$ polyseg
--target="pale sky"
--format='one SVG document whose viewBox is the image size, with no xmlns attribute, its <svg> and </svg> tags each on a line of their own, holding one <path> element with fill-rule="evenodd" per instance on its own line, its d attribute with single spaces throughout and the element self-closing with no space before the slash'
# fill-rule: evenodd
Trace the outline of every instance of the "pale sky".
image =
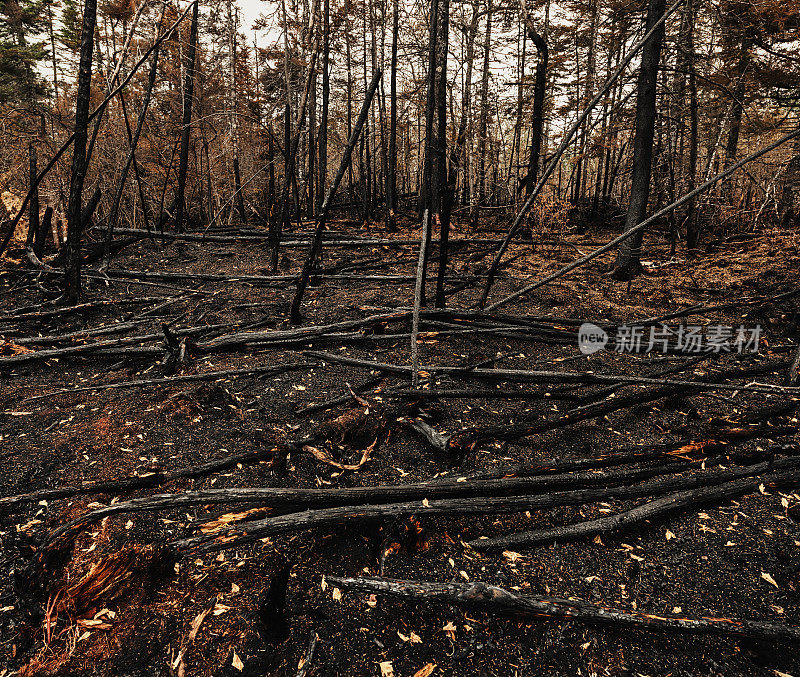
<svg viewBox="0 0 800 677">
<path fill-rule="evenodd" d="M 242 29 L 250 34 L 252 24 L 260 15 L 266 3 L 262 0 L 237 0 L 237 4 L 241 12 Z"/>
</svg>

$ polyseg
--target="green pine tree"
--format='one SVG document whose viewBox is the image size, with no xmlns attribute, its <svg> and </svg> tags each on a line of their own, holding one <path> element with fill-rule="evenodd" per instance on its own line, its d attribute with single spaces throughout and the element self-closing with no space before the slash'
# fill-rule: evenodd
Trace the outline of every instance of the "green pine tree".
<svg viewBox="0 0 800 677">
<path fill-rule="evenodd" d="M 0 0 L 0 103 L 33 104 L 47 93 L 46 83 L 37 71 L 37 64 L 48 56 L 44 41 L 39 38 L 46 25 L 45 18 L 46 14 L 45 9 L 47 0 Z"/>
</svg>

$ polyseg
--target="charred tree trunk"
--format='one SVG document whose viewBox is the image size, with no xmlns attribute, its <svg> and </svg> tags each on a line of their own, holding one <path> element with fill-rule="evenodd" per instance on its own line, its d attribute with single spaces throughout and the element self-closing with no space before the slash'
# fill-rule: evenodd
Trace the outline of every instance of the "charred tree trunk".
<svg viewBox="0 0 800 677">
<path fill-rule="evenodd" d="M 301 310 L 304 293 L 313 268 L 321 252 L 323 235 L 328 213 L 338 188 L 351 162 L 352 153 L 362 129 L 365 125 L 369 112 L 370 106 L 382 74 L 380 70 L 377 70 L 368 86 L 365 99 L 358 119 L 345 148 L 339 168 L 331 186 L 319 211 L 313 240 L 301 274 L 298 279 L 297 289 L 291 307 L 291 323 L 298 324 L 302 322 Z"/>
<path fill-rule="evenodd" d="M 435 186 L 433 201 L 435 219 L 439 226 L 440 238 L 439 263 L 435 303 L 436 308 L 445 308 L 445 294 L 444 285 L 448 259 L 448 248 L 450 224 L 451 198 L 451 189 L 448 177 L 447 154 L 447 66 L 449 39 L 449 0 L 440 0 L 440 5 L 437 22 L 436 71 L 437 81 L 436 94 L 437 124 L 435 164 Z"/>
<path fill-rule="evenodd" d="M 687 15 L 686 48 L 688 52 L 688 77 L 690 126 L 689 139 L 689 162 L 687 188 L 690 193 L 696 186 L 699 141 L 698 126 L 699 109 L 696 70 L 696 57 L 694 45 L 694 0 L 688 0 L 686 11 Z M 699 235 L 699 223 L 696 208 L 696 202 L 693 198 L 687 206 L 686 217 L 686 241 L 687 249 L 691 252 L 697 250 Z"/>
<path fill-rule="evenodd" d="M 198 16 L 199 2 L 195 2 L 192 12 L 192 17 L 186 61 L 186 69 L 184 89 L 182 125 L 179 160 L 176 202 L 176 231 L 181 233 L 184 229 L 186 213 L 185 192 L 188 169 L 189 148 L 191 135 L 191 121 L 194 90 L 196 52 L 198 35 Z"/>
<path fill-rule="evenodd" d="M 419 297 L 420 305 L 424 307 L 426 303 L 426 286 L 428 253 L 430 248 L 431 232 L 431 222 L 433 218 L 433 196 L 436 185 L 433 176 L 433 149 L 435 142 L 435 128 L 436 116 L 435 112 L 436 96 L 436 68 L 437 64 L 436 53 L 436 45 L 438 34 L 438 22 L 439 0 L 432 0 L 430 10 L 429 42 L 427 92 L 425 115 L 425 141 L 423 167 L 423 178 L 421 188 L 420 203 L 421 217 L 423 221 L 423 239 L 420 252 L 420 262 L 418 268 L 418 282 L 421 287 L 415 294 Z"/>
<path fill-rule="evenodd" d="M 474 207 L 472 218 L 473 225 L 477 223 L 480 205 L 486 200 L 486 152 L 489 109 L 488 103 L 491 45 L 492 10 L 492 0 L 487 0 L 486 32 L 484 38 L 483 68 L 481 84 L 481 97 L 478 127 L 477 149 L 476 150 L 478 167 L 477 176 L 477 203 Z"/>
<path fill-rule="evenodd" d="M 121 174 L 110 212 L 104 247 L 104 265 L 107 266 L 113 232 L 117 222 L 125 183 L 131 167 L 135 161 L 138 143 L 146 117 L 156 78 L 159 53 L 159 47 L 153 51 L 153 57 L 147 85 L 141 107 L 136 128 L 130 142 L 130 150 Z M 146 215 L 146 206 L 142 200 L 142 210 Z"/>
<path fill-rule="evenodd" d="M 626 232 L 645 220 L 647 210 L 652 169 L 652 159 L 656 111 L 657 77 L 661 46 L 664 35 L 663 22 L 642 48 L 642 57 L 637 86 L 636 128 L 635 129 L 631 191 L 625 226 Z M 621 244 L 612 276 L 619 280 L 630 280 L 641 272 L 640 253 L 643 235 L 641 230 Z M 646 31 L 658 22 L 665 13 L 666 0 L 650 0 L 647 16 Z"/>
<path fill-rule="evenodd" d="M 733 94 L 730 127 L 725 147 L 724 169 L 730 167 L 736 160 L 743 114 L 744 110 L 743 99 L 746 93 L 746 75 L 751 62 L 751 40 L 745 36 L 742 41 L 740 58 L 736 70 L 738 78 Z M 722 193 L 731 199 L 732 177 L 727 177 L 722 184 Z"/>
<path fill-rule="evenodd" d="M 84 184 L 87 171 L 86 151 L 87 147 L 93 52 L 97 5 L 97 0 L 85 0 L 82 26 L 80 56 L 76 95 L 76 107 L 74 141 L 67 218 L 68 225 L 65 256 L 64 297 L 68 303 L 74 304 L 79 301 L 81 294 L 81 242 L 83 226 L 82 215 L 82 201 Z"/>
<path fill-rule="evenodd" d="M 479 1 L 475 0 L 473 4 L 471 21 L 465 32 L 465 65 L 464 88 L 462 99 L 461 113 L 454 152 L 451 157 L 451 168 L 456 167 L 462 174 L 462 183 L 461 198 L 463 204 L 469 204 L 470 188 L 470 162 L 469 153 L 465 152 L 467 135 L 471 111 L 472 95 L 472 81 L 474 58 L 474 49 L 479 17 Z"/>
<path fill-rule="evenodd" d="M 29 225 L 26 242 L 26 247 L 34 251 L 34 243 L 38 239 L 38 234 L 40 230 L 40 208 L 38 187 L 36 180 L 38 175 L 37 158 L 37 153 L 35 145 L 32 141 L 29 145 L 29 177 L 30 187 L 32 191 L 29 207 Z"/>
<path fill-rule="evenodd" d="M 390 100 L 389 123 L 388 158 L 386 191 L 387 208 L 390 216 L 390 227 L 392 231 L 396 230 L 397 186 L 397 147 L 396 143 L 397 127 L 397 60 L 399 25 L 399 0 L 393 0 L 391 60 L 390 65 Z"/>
<path fill-rule="evenodd" d="M 319 175 L 317 193 L 318 204 L 316 210 L 318 214 L 326 191 L 327 177 L 328 118 L 329 114 L 330 82 L 330 68 L 329 64 L 330 42 L 330 15 L 329 0 L 324 0 L 323 31 L 322 87 L 322 105 L 319 140 L 319 161 L 318 171 Z"/>
<path fill-rule="evenodd" d="M 547 45 L 543 37 L 533 29 L 529 27 L 528 34 L 536 47 L 539 55 L 535 76 L 531 133 L 531 144 L 526 183 L 526 196 L 529 196 L 537 182 L 540 160 L 544 122 L 544 113 L 546 77 L 549 55 Z"/>
</svg>

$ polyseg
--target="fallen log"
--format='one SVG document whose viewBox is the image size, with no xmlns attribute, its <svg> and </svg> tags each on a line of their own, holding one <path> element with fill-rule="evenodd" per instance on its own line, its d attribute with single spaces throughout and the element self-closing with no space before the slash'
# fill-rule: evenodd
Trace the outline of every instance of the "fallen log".
<svg viewBox="0 0 800 677">
<path fill-rule="evenodd" d="M 300 362 L 266 367 L 258 367 L 247 369 L 213 371 L 204 373 L 164 377 L 160 378 L 123 381 L 86 386 L 68 388 L 26 398 L 20 401 L 26 402 L 66 394 L 81 392 L 91 392 L 112 389 L 123 389 L 135 387 L 168 386 L 174 383 L 182 383 L 200 381 L 226 379 L 238 376 L 276 374 L 299 369 L 316 366 L 316 363 L 304 362 Z"/>
<path fill-rule="evenodd" d="M 385 594 L 421 602 L 434 602 L 454 605 L 491 613 L 546 620 L 575 621 L 594 626 L 628 628 L 664 632 L 676 632 L 742 637 L 764 641 L 800 642 L 800 627 L 752 620 L 710 617 L 692 618 L 676 614 L 656 614 L 603 607 L 576 600 L 539 596 L 521 596 L 498 587 L 481 582 L 465 583 L 437 583 L 375 578 L 346 578 L 326 575 L 325 581 L 339 589 L 375 594 Z"/>
<path fill-rule="evenodd" d="M 113 300 L 102 300 L 87 302 L 71 306 L 56 308 L 52 310 L 34 310 L 42 305 L 28 307 L 6 312 L 0 316 L 0 322 L 12 323 L 30 320 L 47 319 L 62 315 L 80 312 L 84 310 L 121 305 L 159 302 L 163 301 L 163 297 L 142 297 L 136 298 Z"/>
<path fill-rule="evenodd" d="M 397 496 L 421 489 L 429 495 L 439 495 L 438 486 L 370 487 L 329 490 L 311 489 L 223 489 L 159 495 L 113 504 L 85 514 L 47 534 L 30 565 L 28 576 L 31 581 L 37 579 L 52 552 L 64 538 L 73 537 L 87 525 L 117 514 L 163 510 L 218 503 L 257 503 L 263 508 L 271 506 L 285 510 L 305 505 L 325 505 L 337 501 L 352 501 L 358 504 L 284 514 L 223 529 L 214 529 L 203 535 L 177 540 L 167 545 L 176 556 L 235 548 L 265 537 L 318 527 L 334 527 L 350 522 L 379 521 L 416 514 L 422 516 L 484 514 L 546 509 L 559 506 L 576 505 L 616 498 L 632 498 L 653 495 L 690 487 L 714 485 L 737 477 L 750 477 L 753 486 L 752 476 L 772 468 L 791 468 L 795 476 L 800 476 L 800 459 L 790 458 L 729 470 L 703 470 L 684 476 L 673 476 L 640 484 L 545 493 L 540 495 L 475 497 L 460 499 L 429 500 L 373 505 L 365 502 L 379 500 L 388 495 Z M 459 482 L 456 491 L 470 491 L 470 487 Z"/>
<path fill-rule="evenodd" d="M 156 280 L 186 280 L 225 283 L 259 283 L 294 282 L 298 278 L 294 275 L 254 275 L 250 274 L 232 275 L 205 273 L 192 271 L 187 273 L 171 272 L 141 271 L 121 269 L 107 270 L 110 279 L 125 279 L 141 281 Z M 415 278 L 411 275 L 388 274 L 386 275 L 355 273 L 332 273 L 316 272 L 313 276 L 326 280 L 358 281 L 397 282 L 413 282 Z M 449 281 L 461 281 L 468 279 L 461 276 L 448 276 Z"/>
<path fill-rule="evenodd" d="M 533 546 L 545 543 L 557 542 L 623 530 L 635 525 L 687 508 L 720 501 L 742 495 L 758 488 L 759 484 L 778 483 L 776 484 L 795 483 L 800 479 L 800 472 L 796 468 L 767 474 L 757 478 L 746 478 L 734 480 L 715 486 L 709 486 L 677 492 L 614 515 L 578 523 L 546 529 L 524 532 L 507 536 L 474 540 L 469 543 L 472 548 L 481 551 Z"/>
<path fill-rule="evenodd" d="M 178 478 L 198 478 L 241 465 L 260 462 L 273 459 L 276 449 L 264 449 L 232 456 L 198 465 L 170 471 L 157 471 L 137 476 L 88 483 L 78 486 L 38 490 L 22 494 L 0 497 L 0 510 L 9 509 L 21 504 L 84 495 L 117 493 L 164 484 Z"/>
<path fill-rule="evenodd" d="M 204 490 L 174 494 L 163 494 L 122 502 L 84 514 L 64 527 L 69 528 L 94 522 L 116 514 L 161 510 L 192 505 L 224 503 L 257 503 L 266 508 L 297 509 L 379 504 L 385 502 L 459 497 L 508 496 L 521 492 L 546 494 L 553 487 L 586 487 L 623 484 L 681 472 L 693 467 L 697 468 L 705 460 L 692 463 L 676 457 L 674 463 L 612 472 L 590 472 L 566 474 L 545 474 L 528 477 L 510 477 L 477 481 L 439 480 L 414 484 L 323 489 L 293 488 L 237 488 Z M 44 490 L 0 498 L 0 507 L 41 500 L 118 491 L 164 483 L 174 476 L 168 473 L 155 473 L 144 477 L 125 478 L 73 487 Z M 205 473 L 214 463 L 175 471 L 175 477 L 194 477 L 196 472 Z M 262 456 L 251 453 L 224 459 L 224 467 L 230 467 L 244 458 L 261 460 Z M 756 472 L 767 465 L 758 464 L 732 470 L 730 477 L 737 477 L 743 472 Z M 715 471 L 706 470 L 703 478 L 713 481 Z M 302 448 L 299 442 L 287 446 L 298 451 Z"/>
<path fill-rule="evenodd" d="M 403 320 L 411 314 L 403 311 L 373 315 L 364 318 L 328 324 L 303 327 L 287 330 L 277 330 L 257 332 L 245 332 L 220 336 L 207 342 L 198 344 L 198 348 L 205 351 L 228 349 L 252 344 L 292 340 L 317 336 L 328 334 L 345 329 L 353 329 L 379 323 Z"/>
<path fill-rule="evenodd" d="M 459 437 L 463 435 L 465 439 L 472 440 L 476 437 L 480 440 L 514 440 L 567 426 L 579 422 L 606 415 L 620 410 L 671 396 L 691 394 L 695 391 L 694 387 L 669 385 L 648 388 L 642 392 L 637 392 L 626 395 L 616 396 L 603 401 L 574 408 L 556 419 L 500 426 L 488 426 L 479 430 L 465 429 L 451 436 L 450 444 L 458 444 Z M 777 361 L 744 367 L 732 367 L 704 377 L 704 382 L 712 383 L 759 374 L 771 373 L 785 368 L 787 361 Z"/>
<path fill-rule="evenodd" d="M 538 370 L 492 369 L 475 368 L 468 371 L 468 376 L 480 379 L 516 382 L 573 383 L 582 384 L 609 383 L 617 385 L 653 385 L 696 390 L 721 390 L 726 391 L 800 395 L 800 387 L 789 386 L 750 384 L 745 385 L 699 381 L 663 379 L 649 377 L 591 373 L 587 372 L 561 372 Z M 411 373 L 411 368 L 404 366 L 346 357 L 318 351 L 304 351 L 304 354 L 328 361 L 393 373 Z M 459 374 L 464 371 L 462 367 L 428 366 L 420 369 L 428 373 L 447 374 Z"/>
<path fill-rule="evenodd" d="M 126 332 L 137 328 L 137 323 L 132 321 L 127 322 L 120 322 L 91 329 L 86 329 L 68 333 L 52 335 L 18 338 L 13 342 L 18 345 L 49 345 L 67 342 L 78 339 L 79 340 L 94 336 L 117 334 Z"/>
<path fill-rule="evenodd" d="M 141 335 L 69 346 L 28 352 L 10 356 L 0 357 L 0 367 L 15 367 L 22 364 L 58 358 L 80 355 L 103 353 L 109 349 L 116 349 L 164 339 L 164 334 L 154 334 Z M 174 331 L 174 335 L 183 337 L 196 336 L 205 332 L 213 331 L 222 327 L 227 327 L 231 325 L 207 325 L 205 326 L 188 328 Z"/>
<path fill-rule="evenodd" d="M 587 457 L 572 458 L 556 457 L 534 462 L 509 465 L 503 465 L 463 474 L 467 480 L 496 479 L 507 477 L 520 477 L 593 468 L 597 469 L 635 463 L 642 463 L 662 459 L 689 458 L 700 452 L 704 453 L 718 446 L 718 442 L 711 440 L 694 441 L 689 436 L 648 446 L 638 445 L 614 450 Z"/>
<path fill-rule="evenodd" d="M 215 532 L 176 541 L 171 545 L 178 553 L 188 554 L 211 552 L 240 546 L 259 539 L 285 533 L 321 527 L 331 527 L 353 522 L 378 521 L 411 515 L 430 516 L 508 513 L 587 503 L 614 497 L 629 497 L 664 493 L 676 485 L 706 487 L 710 481 L 707 501 L 717 496 L 725 497 L 740 495 L 757 488 L 760 483 L 781 480 L 800 479 L 800 459 L 777 459 L 774 464 L 792 469 L 770 475 L 749 475 L 756 467 L 696 473 L 688 477 L 672 477 L 639 485 L 545 493 L 540 495 L 475 497 L 432 501 L 426 498 L 419 501 L 383 504 L 333 507 L 285 514 L 254 521 Z M 738 476 L 745 478 L 726 482 L 720 490 L 715 485 L 724 479 Z M 770 463 L 757 464 L 759 474 L 771 469 Z M 478 550 L 475 544 L 485 541 L 473 541 L 468 544 Z"/>
<path fill-rule="evenodd" d="M 792 386 L 797 383 L 800 372 L 800 345 L 796 350 L 786 375 L 785 382 L 786 385 Z"/>
<path fill-rule="evenodd" d="M 149 232 L 145 230 L 128 228 L 116 228 L 115 232 L 120 235 L 145 236 L 143 237 L 172 241 L 197 242 L 204 242 L 222 244 L 232 244 L 238 242 L 263 242 L 269 239 L 268 233 L 258 234 L 251 232 L 247 234 L 211 235 L 196 233 L 176 233 L 155 231 Z M 418 240 L 408 239 L 378 238 L 359 238 L 343 233 L 337 237 L 330 237 L 326 232 L 325 237 L 325 246 L 355 247 L 362 246 L 374 246 L 399 247 L 418 245 Z M 499 243 L 500 239 L 488 238 L 463 238 L 448 241 L 457 246 L 485 246 Z M 307 247 L 312 241 L 314 233 L 290 240 L 282 241 L 280 246 L 297 247 Z M 515 244 L 522 245 L 538 244 L 532 240 L 520 240 Z M 431 243 L 438 244 L 439 240 L 434 238 Z"/>
<path fill-rule="evenodd" d="M 332 408 L 352 401 L 354 397 L 354 393 L 362 393 L 366 390 L 381 383 L 383 379 L 382 375 L 368 379 L 352 388 L 348 394 L 333 398 L 298 409 L 295 413 L 298 417 L 320 411 L 324 411 Z"/>
<path fill-rule="evenodd" d="M 534 391 L 499 389 L 421 389 L 401 388 L 381 391 L 374 393 L 381 398 L 426 399 L 513 399 L 536 400 L 541 399 L 559 401 L 582 401 L 582 397 L 576 394 L 544 391 Z"/>
</svg>

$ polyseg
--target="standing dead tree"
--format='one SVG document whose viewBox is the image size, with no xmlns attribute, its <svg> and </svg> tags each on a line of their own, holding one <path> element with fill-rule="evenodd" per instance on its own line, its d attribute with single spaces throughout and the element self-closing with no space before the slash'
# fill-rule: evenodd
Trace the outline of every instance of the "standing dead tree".
<svg viewBox="0 0 800 677">
<path fill-rule="evenodd" d="M 159 47 L 154 50 L 147 86 L 141 106 L 136 128 L 130 140 L 130 150 L 118 182 L 109 218 L 104 247 L 104 255 L 103 268 L 107 268 L 114 228 L 117 222 L 121 202 L 126 180 L 131 167 L 136 161 L 136 151 L 146 117 L 155 83 L 158 67 Z M 144 204 L 142 200 L 142 207 L 144 210 Z"/>
<path fill-rule="evenodd" d="M 593 98 L 576 121 L 563 136 L 560 146 L 554 154 L 535 187 L 518 213 L 507 234 L 497 252 L 487 273 L 487 278 L 483 293 L 479 303 L 480 308 L 485 307 L 491 289 L 503 257 L 512 239 L 519 230 L 527 213 L 550 177 L 555 170 L 562 156 L 569 146 L 573 137 L 586 121 L 594 108 L 610 90 L 614 83 L 624 71 L 633 58 L 663 24 L 678 8 L 684 0 L 677 0 L 664 12 L 661 17 L 629 51 L 603 86 Z"/>
<path fill-rule="evenodd" d="M 74 142 L 67 217 L 68 225 L 65 259 L 64 299 L 73 305 L 79 301 L 81 292 L 81 239 L 83 227 L 82 214 L 82 203 L 84 183 L 87 171 L 87 147 L 92 66 L 97 6 L 97 0 L 86 0 L 84 5 L 79 68 L 77 83 Z"/>
<path fill-rule="evenodd" d="M 749 155 L 722 172 L 714 176 L 672 203 L 664 207 L 637 225 L 623 233 L 606 244 L 551 274 L 525 287 L 486 307 L 486 310 L 491 311 L 516 299 L 563 276 L 590 261 L 613 249 L 630 237 L 675 209 L 693 201 L 696 196 L 704 192 L 745 165 L 759 158 L 782 145 L 788 141 L 800 137 L 800 126 L 793 131 L 783 136 L 761 149 Z"/>
<path fill-rule="evenodd" d="M 302 270 L 298 278 L 296 292 L 291 306 L 290 317 L 292 323 L 299 325 L 302 321 L 301 308 L 304 294 L 313 268 L 322 251 L 322 241 L 328 214 L 337 190 L 350 164 L 352 153 L 369 114 L 370 106 L 382 74 L 381 70 L 377 68 L 368 87 L 360 113 L 343 153 L 339 168 L 332 184 L 320 209 L 315 228 L 314 236 Z"/>
<path fill-rule="evenodd" d="M 198 33 L 198 13 L 199 3 L 196 2 L 193 6 L 188 49 L 186 59 L 186 67 L 183 102 L 183 110 L 180 145 L 178 176 L 176 202 L 176 232 L 183 232 L 186 214 L 185 191 L 188 168 L 189 150 L 191 135 L 191 121 L 194 92 L 195 69 Z"/>
<path fill-rule="evenodd" d="M 6 230 L 0 245 L 0 255 L 4 252 L 32 199 L 34 194 L 44 179 L 64 154 L 76 140 L 76 129 L 70 135 L 40 172 L 26 194 L 15 217 L 7 223 Z M 92 112 L 88 117 L 86 126 L 104 111 L 107 104 L 125 88 L 133 78 L 138 70 L 164 41 L 170 38 L 183 20 L 192 9 L 195 3 L 194 2 L 184 10 L 164 33 L 160 35 L 150 48 L 145 51 L 129 72 L 115 88 L 107 94 L 103 100 Z"/>
<path fill-rule="evenodd" d="M 658 26 L 656 31 L 643 48 L 637 87 L 636 117 L 633 156 L 632 182 L 628 209 L 626 217 L 625 230 L 629 230 L 645 220 L 647 210 L 652 172 L 653 143 L 655 130 L 657 77 L 661 47 L 664 36 L 664 22 L 658 23 L 665 10 L 666 0 L 651 0 L 648 8 L 647 21 L 647 29 Z M 644 229 L 639 229 L 635 235 L 628 239 L 621 245 L 612 277 L 619 280 L 629 280 L 638 275 L 641 269 L 640 255 Z"/>
</svg>

